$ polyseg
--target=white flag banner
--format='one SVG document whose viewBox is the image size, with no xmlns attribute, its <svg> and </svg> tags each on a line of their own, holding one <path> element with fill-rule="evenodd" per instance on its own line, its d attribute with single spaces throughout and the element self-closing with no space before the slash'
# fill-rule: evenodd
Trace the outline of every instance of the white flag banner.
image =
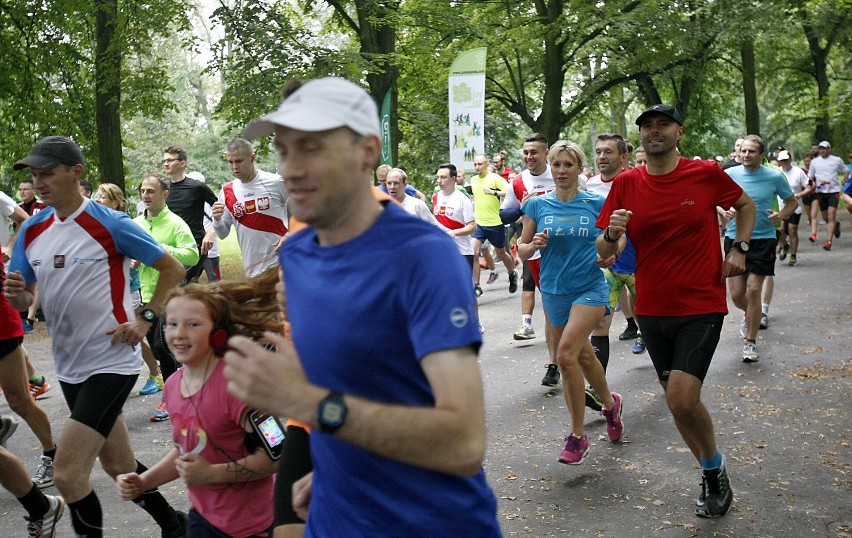
<svg viewBox="0 0 852 538">
<path fill-rule="evenodd" d="M 469 50 L 459 54 L 450 68 L 449 81 L 449 131 L 450 161 L 458 168 L 473 172 L 473 161 L 476 155 L 484 153 L 485 146 L 484 131 L 484 108 L 485 84 L 486 47 Z"/>
</svg>

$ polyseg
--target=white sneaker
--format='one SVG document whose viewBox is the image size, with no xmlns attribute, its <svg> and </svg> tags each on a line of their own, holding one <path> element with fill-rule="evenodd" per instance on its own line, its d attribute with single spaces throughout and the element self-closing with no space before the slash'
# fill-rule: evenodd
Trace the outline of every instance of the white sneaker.
<svg viewBox="0 0 852 538">
<path fill-rule="evenodd" d="M 757 350 L 756 343 L 746 342 L 743 347 L 742 360 L 743 362 L 750 363 L 759 362 L 759 356 Z"/>
<path fill-rule="evenodd" d="M 47 513 L 39 520 L 31 520 L 26 517 L 28 534 L 31 538 L 55 538 L 57 527 L 57 523 L 64 513 L 66 505 L 65 501 L 59 496 L 55 496 L 47 495 L 46 497 L 49 503 L 49 508 Z"/>
<path fill-rule="evenodd" d="M 513 340 L 526 340 L 535 339 L 536 335 L 532 327 L 527 327 L 523 325 L 513 334 Z"/>
<path fill-rule="evenodd" d="M 741 338 L 747 338 L 748 334 L 748 321 L 744 314 L 744 316 L 740 325 L 740 334 Z"/>
<path fill-rule="evenodd" d="M 769 326 L 769 321 L 768 314 L 766 313 L 762 313 L 761 318 L 760 325 L 759 329 L 767 329 Z"/>
</svg>

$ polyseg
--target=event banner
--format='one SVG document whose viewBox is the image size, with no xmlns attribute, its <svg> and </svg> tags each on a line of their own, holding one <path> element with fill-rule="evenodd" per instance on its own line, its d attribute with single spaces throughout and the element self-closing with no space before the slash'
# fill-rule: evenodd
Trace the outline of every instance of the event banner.
<svg viewBox="0 0 852 538">
<path fill-rule="evenodd" d="M 485 84 L 486 47 L 472 49 L 459 54 L 451 66 L 449 76 L 449 131 L 450 161 L 459 168 L 472 172 L 475 155 L 484 153 L 484 108 Z"/>
<path fill-rule="evenodd" d="M 386 164 L 390 166 L 394 166 L 392 151 L 391 116 L 391 109 L 392 89 L 389 89 L 384 98 L 380 115 L 381 137 L 382 147 L 379 164 Z"/>
</svg>

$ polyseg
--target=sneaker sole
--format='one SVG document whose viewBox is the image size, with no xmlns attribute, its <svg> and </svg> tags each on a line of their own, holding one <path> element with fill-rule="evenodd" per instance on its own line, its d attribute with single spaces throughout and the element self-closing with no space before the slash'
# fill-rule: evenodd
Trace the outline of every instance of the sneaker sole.
<svg viewBox="0 0 852 538">
<path fill-rule="evenodd" d="M 51 487 L 55 484 L 54 483 L 52 479 L 48 482 L 44 482 L 40 483 L 33 481 L 39 489 L 46 489 Z"/>
<path fill-rule="evenodd" d="M 537 337 L 535 335 L 529 336 L 521 335 L 517 334 L 513 334 L 513 339 L 518 341 L 529 340 L 535 339 Z"/>
<path fill-rule="evenodd" d="M 743 357 L 742 360 L 742 362 L 747 363 L 754 363 L 759 362 L 759 357 Z"/>
<path fill-rule="evenodd" d="M 550 387 L 554 387 L 558 386 L 559 382 L 558 379 L 553 381 L 552 381 L 548 379 L 543 379 L 541 383 L 542 386 Z"/>
<path fill-rule="evenodd" d="M 151 422 L 164 422 L 170 420 L 170 416 L 163 417 L 159 417 L 151 416 L 149 418 Z"/>
<path fill-rule="evenodd" d="M 18 426 L 18 421 L 14 419 L 10 419 L 9 427 L 7 429 L 0 438 L 0 446 L 4 447 L 7 441 L 15 432 Z"/>
<path fill-rule="evenodd" d="M 722 517 L 728 514 L 733 507 L 734 502 L 733 499 L 731 503 L 728 507 L 723 513 L 717 514 L 711 514 L 705 510 L 700 509 L 696 507 L 695 514 L 696 516 L 709 519 L 715 518 Z"/>
<path fill-rule="evenodd" d="M 570 462 L 562 459 L 561 457 L 558 459 L 559 463 L 565 464 L 568 465 L 579 465 L 583 463 L 589 451 L 585 451 L 582 456 L 581 459 L 575 462 Z"/>
<path fill-rule="evenodd" d="M 66 503 L 60 496 L 58 499 L 59 504 L 53 518 L 53 523 L 52 532 L 43 535 L 43 538 L 54 538 L 56 535 L 58 527 L 57 523 L 58 523 L 65 513 Z"/>
</svg>

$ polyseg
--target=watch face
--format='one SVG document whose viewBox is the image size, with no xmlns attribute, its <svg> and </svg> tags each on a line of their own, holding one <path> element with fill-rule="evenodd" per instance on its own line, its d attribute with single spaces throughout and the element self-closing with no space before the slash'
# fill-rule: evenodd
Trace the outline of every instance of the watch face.
<svg viewBox="0 0 852 538">
<path fill-rule="evenodd" d="M 335 425 L 340 423 L 344 417 L 344 411 L 342 406 L 336 402 L 327 402 L 323 405 L 322 414 L 322 421 L 330 425 Z"/>
<path fill-rule="evenodd" d="M 744 252 L 748 252 L 749 248 L 749 243 L 745 242 L 740 242 L 739 245 L 740 250 Z"/>
<path fill-rule="evenodd" d="M 146 321 L 150 322 L 155 320 L 156 319 L 156 315 L 154 311 L 149 309 L 145 309 L 140 312 L 140 316 Z"/>
</svg>

